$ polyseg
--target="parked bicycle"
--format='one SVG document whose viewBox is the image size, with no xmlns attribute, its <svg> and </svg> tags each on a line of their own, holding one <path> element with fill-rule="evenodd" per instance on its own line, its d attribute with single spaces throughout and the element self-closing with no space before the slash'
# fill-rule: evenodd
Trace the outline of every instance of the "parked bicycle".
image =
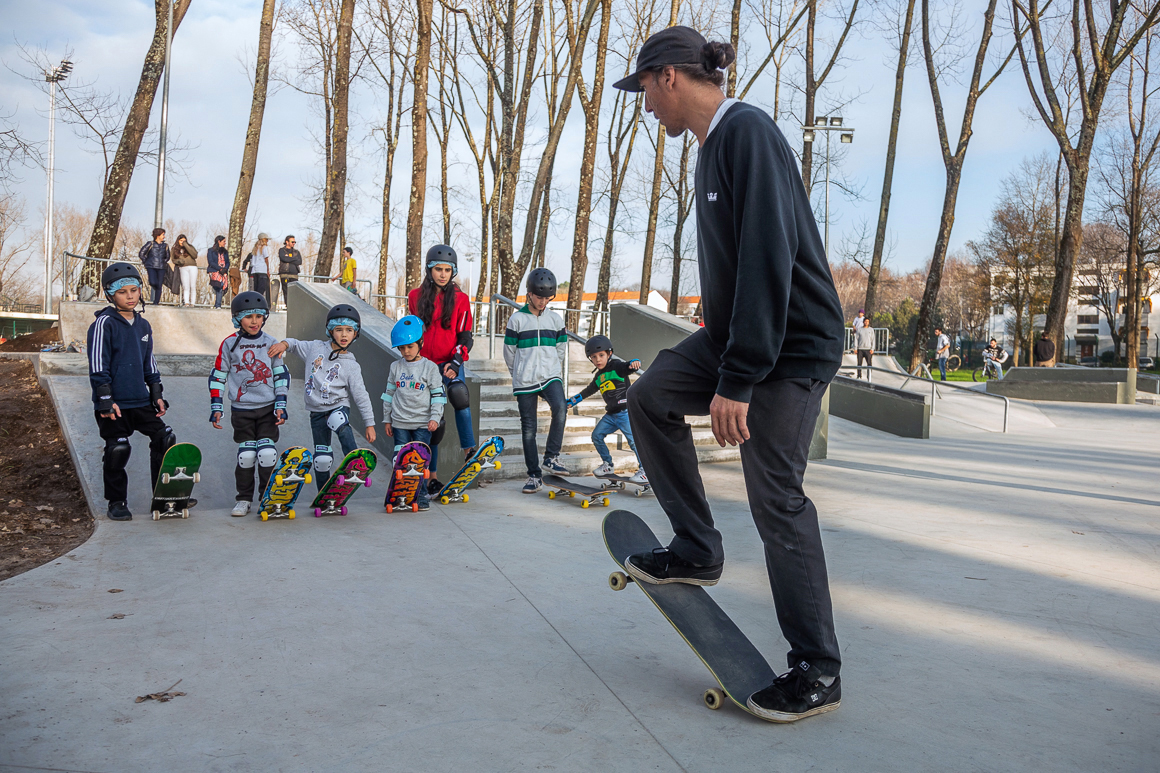
<svg viewBox="0 0 1160 773">
<path fill-rule="evenodd" d="M 959 355 L 951 354 L 947 360 L 946 371 L 951 372 L 959 370 L 962 365 L 962 361 Z M 937 357 L 931 357 L 929 361 L 928 366 L 932 372 L 938 371 L 938 361 Z"/>
<path fill-rule="evenodd" d="M 973 371 L 972 376 L 973 381 L 977 382 L 1002 379 L 1002 375 L 999 366 L 995 361 L 994 358 L 988 351 L 983 350 L 983 365 Z"/>
</svg>

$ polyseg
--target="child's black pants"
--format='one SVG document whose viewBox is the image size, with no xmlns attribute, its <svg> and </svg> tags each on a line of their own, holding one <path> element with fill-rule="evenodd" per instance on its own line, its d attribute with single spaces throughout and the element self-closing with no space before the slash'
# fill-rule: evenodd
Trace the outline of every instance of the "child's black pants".
<svg viewBox="0 0 1160 773">
<path fill-rule="evenodd" d="M 100 436 L 105 442 L 103 461 L 103 474 L 105 498 L 109 501 L 126 501 L 128 481 L 125 469 L 130 455 L 129 438 L 136 431 L 150 438 L 150 494 L 155 486 L 166 447 L 165 440 L 170 430 L 161 417 L 157 416 L 157 409 L 153 405 L 136 408 L 122 408 L 120 418 L 107 418 L 95 413 Z"/>
</svg>

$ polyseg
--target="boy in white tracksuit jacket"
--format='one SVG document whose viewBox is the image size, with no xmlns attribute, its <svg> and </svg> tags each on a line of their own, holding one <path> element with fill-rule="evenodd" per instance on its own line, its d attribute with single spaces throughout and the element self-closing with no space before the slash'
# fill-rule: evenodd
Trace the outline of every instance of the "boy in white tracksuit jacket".
<svg viewBox="0 0 1160 773">
<path fill-rule="evenodd" d="M 513 380 L 513 390 L 519 407 L 524 455 L 528 473 L 523 493 L 533 493 L 542 487 L 542 472 L 537 450 L 537 406 L 540 397 L 551 407 L 551 422 L 543 458 L 543 468 L 559 476 L 568 472 L 559 460 L 566 420 L 565 397 L 561 377 L 565 351 L 568 340 L 563 320 L 555 311 L 547 309 L 547 304 L 556 294 L 556 280 L 551 271 L 545 268 L 537 268 L 530 273 L 527 284 L 527 304 L 509 318 L 505 332 L 504 358 Z"/>
</svg>

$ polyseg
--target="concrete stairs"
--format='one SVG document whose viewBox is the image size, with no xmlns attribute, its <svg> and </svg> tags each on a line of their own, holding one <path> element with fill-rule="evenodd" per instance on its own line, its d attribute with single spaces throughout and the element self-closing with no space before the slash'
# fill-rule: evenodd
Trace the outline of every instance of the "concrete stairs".
<svg viewBox="0 0 1160 773">
<path fill-rule="evenodd" d="M 489 472 L 489 477 L 509 479 L 526 477 L 517 401 L 511 390 L 511 378 L 503 359 L 472 359 L 467 363 L 471 374 L 481 381 L 481 406 L 479 419 L 480 437 L 502 436 L 505 444 L 501 470 Z M 604 413 L 604 404 L 598 395 L 590 398 L 568 413 L 561 455 L 561 460 L 573 476 L 587 475 L 602 463 L 591 442 L 591 432 Z M 740 458 L 739 449 L 733 448 L 721 449 L 713 438 L 709 417 L 689 417 L 700 462 L 734 461 Z M 570 349 L 570 365 L 566 396 L 570 396 L 581 390 L 592 379 L 592 366 L 585 357 L 581 346 L 573 342 Z M 637 461 L 627 442 L 619 432 L 606 438 L 618 473 L 629 474 L 636 470 Z M 538 446 L 541 457 L 551 417 L 547 404 L 541 400 L 538 407 Z"/>
</svg>

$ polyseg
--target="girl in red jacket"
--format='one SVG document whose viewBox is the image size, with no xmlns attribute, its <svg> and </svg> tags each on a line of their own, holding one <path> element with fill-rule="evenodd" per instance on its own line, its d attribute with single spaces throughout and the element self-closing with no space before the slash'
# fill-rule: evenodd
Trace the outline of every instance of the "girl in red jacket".
<svg viewBox="0 0 1160 773">
<path fill-rule="evenodd" d="M 464 366 L 473 343 L 473 320 L 469 297 L 452 281 L 457 272 L 457 255 L 450 246 L 437 245 L 430 248 L 426 257 L 426 277 L 420 287 L 409 292 L 408 303 L 410 313 L 419 317 L 425 326 L 420 355 L 436 364 L 442 375 L 448 401 L 454 409 L 459 441 L 465 460 L 476 450 L 468 390 L 463 381 Z M 438 431 L 432 441 L 432 475 L 428 488 L 433 494 L 443 487 L 436 477 L 438 437 L 443 433 Z"/>
</svg>

